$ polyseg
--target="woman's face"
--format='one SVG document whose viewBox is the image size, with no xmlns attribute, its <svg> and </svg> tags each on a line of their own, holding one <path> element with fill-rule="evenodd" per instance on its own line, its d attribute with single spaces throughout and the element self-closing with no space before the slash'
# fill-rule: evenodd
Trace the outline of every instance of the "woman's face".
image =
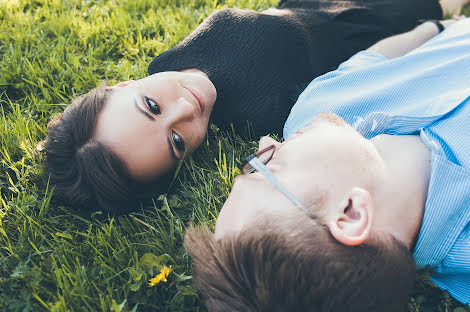
<svg viewBox="0 0 470 312">
<path fill-rule="evenodd" d="M 97 126 L 93 138 L 102 143 L 122 159 L 135 179 L 143 182 L 151 180 L 163 174 L 175 166 L 178 160 L 182 159 L 185 152 L 192 153 L 200 144 L 205 136 L 210 116 L 216 97 L 216 90 L 214 86 L 204 73 L 195 69 L 191 69 L 180 72 L 166 72 L 158 73 L 136 81 L 126 81 L 109 88 L 111 93 L 107 103 L 98 117 Z"/>
</svg>

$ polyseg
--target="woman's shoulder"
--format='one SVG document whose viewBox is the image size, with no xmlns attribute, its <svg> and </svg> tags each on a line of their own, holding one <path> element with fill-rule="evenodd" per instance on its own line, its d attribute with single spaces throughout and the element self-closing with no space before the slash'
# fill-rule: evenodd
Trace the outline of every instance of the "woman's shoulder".
<svg viewBox="0 0 470 312">
<path fill-rule="evenodd" d="M 230 73 L 235 69 L 241 70 L 255 62 L 275 64 L 295 51 L 295 58 L 298 59 L 300 54 L 303 61 L 308 53 L 307 47 L 310 40 L 310 33 L 303 30 L 294 16 L 286 14 L 286 10 L 274 10 L 259 12 L 247 9 L 231 8 L 215 11 L 200 25 L 180 43 L 169 50 L 154 58 L 149 67 L 149 74 L 162 71 L 173 70 L 195 67 L 200 69 L 211 75 L 216 71 L 220 71 L 230 65 Z"/>
<path fill-rule="evenodd" d="M 208 26 L 212 28 L 217 24 L 216 28 L 222 30 L 228 27 L 237 26 L 237 31 L 245 29 L 256 30 L 254 31 L 264 30 L 273 32 L 272 27 L 279 28 L 286 27 L 286 24 L 292 24 L 294 27 L 298 22 L 298 12 L 295 10 L 289 10 L 273 8 L 259 12 L 248 9 L 232 8 L 226 8 L 213 13 L 199 26 L 203 28 Z M 316 15 L 316 11 L 312 10 L 309 15 Z"/>
</svg>

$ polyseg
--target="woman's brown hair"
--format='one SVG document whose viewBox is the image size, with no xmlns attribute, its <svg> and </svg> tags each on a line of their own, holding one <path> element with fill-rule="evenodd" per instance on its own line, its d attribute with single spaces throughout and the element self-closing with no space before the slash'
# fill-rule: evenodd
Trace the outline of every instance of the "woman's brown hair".
<svg viewBox="0 0 470 312">
<path fill-rule="evenodd" d="M 51 120 L 48 126 L 48 136 L 44 145 L 46 156 L 46 169 L 50 175 L 51 183 L 55 185 L 54 194 L 65 200 L 66 204 L 76 207 L 94 209 L 102 209 L 112 213 L 124 213 L 135 209 L 141 199 L 149 197 L 151 193 L 158 193 L 164 190 L 168 183 L 168 176 L 159 178 L 158 182 L 142 185 L 132 179 L 123 161 L 103 144 L 92 137 L 94 133 L 99 115 L 108 101 L 110 92 L 105 86 L 101 86 L 76 99 L 60 114 Z"/>
</svg>

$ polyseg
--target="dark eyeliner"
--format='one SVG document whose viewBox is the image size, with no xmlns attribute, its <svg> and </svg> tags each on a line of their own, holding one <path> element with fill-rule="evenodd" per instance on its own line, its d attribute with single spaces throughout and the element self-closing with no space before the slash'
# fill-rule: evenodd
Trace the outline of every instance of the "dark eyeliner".
<svg viewBox="0 0 470 312">
<path fill-rule="evenodd" d="M 185 151 L 185 143 L 181 136 L 176 133 L 177 132 L 173 132 L 172 135 L 172 139 L 173 143 L 176 148 L 180 153 L 184 153 Z M 177 136 L 179 138 L 180 142 L 177 142 L 177 140 L 175 140 L 175 136 Z"/>
<path fill-rule="evenodd" d="M 161 114 L 160 107 L 157 103 L 148 97 L 146 96 L 143 97 L 144 101 L 144 102 L 149 110 L 154 114 L 159 115 L 157 114 Z"/>
</svg>

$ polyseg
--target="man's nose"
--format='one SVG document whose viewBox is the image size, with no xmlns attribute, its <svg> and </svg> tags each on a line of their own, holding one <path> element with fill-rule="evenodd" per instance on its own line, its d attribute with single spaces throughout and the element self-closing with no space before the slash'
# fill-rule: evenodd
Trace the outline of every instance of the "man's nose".
<svg viewBox="0 0 470 312">
<path fill-rule="evenodd" d="M 167 115 L 169 123 L 181 122 L 185 122 L 193 120 L 195 116 L 195 110 L 194 105 L 189 102 L 183 98 L 179 98 L 179 99 L 168 107 L 168 115 Z"/>
<path fill-rule="evenodd" d="M 260 139 L 259 143 L 259 147 L 258 150 L 261 150 L 271 145 L 275 145 L 276 147 L 281 144 L 282 143 L 280 143 L 274 139 L 268 136 L 264 136 Z"/>
</svg>

